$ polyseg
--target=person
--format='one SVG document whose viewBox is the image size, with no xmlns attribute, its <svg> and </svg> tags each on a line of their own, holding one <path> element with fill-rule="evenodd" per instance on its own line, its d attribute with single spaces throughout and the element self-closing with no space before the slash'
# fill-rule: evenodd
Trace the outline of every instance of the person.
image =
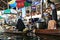
<svg viewBox="0 0 60 40">
<path fill-rule="evenodd" d="M 52 12 L 52 20 L 58 21 L 57 20 L 57 12 L 55 3 L 49 0 L 47 0 L 48 6 L 51 8 Z"/>
<path fill-rule="evenodd" d="M 25 26 L 22 20 L 22 19 L 19 18 L 16 25 L 16 29 L 18 29 L 18 31 L 23 31 L 24 28 L 25 30 Z"/>
<path fill-rule="evenodd" d="M 48 23 L 48 29 L 56 29 L 56 21 L 54 20 L 50 20 Z"/>
</svg>

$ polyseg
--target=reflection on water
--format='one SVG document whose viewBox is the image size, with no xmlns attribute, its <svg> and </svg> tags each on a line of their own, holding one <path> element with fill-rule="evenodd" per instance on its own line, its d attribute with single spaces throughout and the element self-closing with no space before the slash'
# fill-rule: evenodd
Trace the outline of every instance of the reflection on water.
<svg viewBox="0 0 60 40">
<path fill-rule="evenodd" d="M 40 36 L 22 36 L 10 35 L 0 35 L 0 40 L 60 40 L 60 37 L 50 36 L 46 36 L 48 35 L 44 36 L 45 35 Z"/>
<path fill-rule="evenodd" d="M 3 40 L 38 40 L 38 37 L 26 36 L 9 36 L 11 37 L 7 36 L 3 37 L 5 36 L 1 36 L 0 39 Z M 39 38 L 39 40 L 40 40 L 40 39 Z"/>
</svg>

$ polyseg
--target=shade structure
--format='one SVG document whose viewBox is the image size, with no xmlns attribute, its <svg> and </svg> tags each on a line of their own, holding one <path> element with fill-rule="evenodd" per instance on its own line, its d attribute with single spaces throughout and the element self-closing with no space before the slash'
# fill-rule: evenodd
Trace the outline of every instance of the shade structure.
<svg viewBox="0 0 60 40">
<path fill-rule="evenodd" d="M 27 1 L 25 2 L 32 3 L 32 0 L 25 0 Z"/>
<path fill-rule="evenodd" d="M 33 4 L 26 2 L 24 3 L 25 7 L 31 6 Z"/>
<path fill-rule="evenodd" d="M 17 3 L 17 7 L 20 8 L 24 7 L 24 2 L 20 2 L 22 3 Z"/>
<path fill-rule="evenodd" d="M 10 9 L 6 9 L 5 11 L 4 9 L 4 14 L 10 14 L 11 10 Z"/>
<path fill-rule="evenodd" d="M 15 3 L 16 0 L 10 0 L 12 1 L 8 2 L 8 4 L 12 4 Z"/>
<path fill-rule="evenodd" d="M 17 3 L 24 2 L 27 0 L 16 0 Z"/>
<path fill-rule="evenodd" d="M 15 8 L 17 5 L 16 1 L 15 3 L 9 5 L 11 8 Z"/>
</svg>

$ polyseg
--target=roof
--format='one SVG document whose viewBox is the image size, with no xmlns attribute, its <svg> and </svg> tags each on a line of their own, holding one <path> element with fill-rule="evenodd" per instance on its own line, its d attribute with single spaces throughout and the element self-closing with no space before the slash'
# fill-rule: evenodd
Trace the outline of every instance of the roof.
<svg viewBox="0 0 60 40">
<path fill-rule="evenodd" d="M 8 8 L 7 3 L 12 0 L 0 0 L 0 10 L 2 10 Z"/>
<path fill-rule="evenodd" d="M 4 8 L 4 10 L 8 8 L 8 2 L 12 0 L 0 0 L 0 10 L 3 10 Z M 59 0 L 59 2 L 60 2 L 60 1 Z"/>
</svg>

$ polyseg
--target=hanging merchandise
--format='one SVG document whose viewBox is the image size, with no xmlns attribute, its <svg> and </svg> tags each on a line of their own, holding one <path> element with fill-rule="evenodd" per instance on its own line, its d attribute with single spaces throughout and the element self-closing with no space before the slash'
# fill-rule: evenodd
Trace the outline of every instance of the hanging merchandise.
<svg viewBox="0 0 60 40">
<path fill-rule="evenodd" d="M 11 10 L 10 9 L 6 9 L 5 11 L 4 9 L 4 14 L 10 14 Z"/>
<path fill-rule="evenodd" d="M 26 2 L 24 3 L 25 7 L 31 6 L 33 4 Z"/>
<path fill-rule="evenodd" d="M 12 4 L 10 4 L 11 9 L 12 8 L 15 8 L 17 4 L 16 2 Z"/>
<path fill-rule="evenodd" d="M 32 3 L 32 0 L 25 0 L 27 1 L 25 2 Z"/>
<path fill-rule="evenodd" d="M 22 3 L 17 3 L 17 7 L 20 8 L 24 7 L 24 2 L 20 2 Z"/>
</svg>

